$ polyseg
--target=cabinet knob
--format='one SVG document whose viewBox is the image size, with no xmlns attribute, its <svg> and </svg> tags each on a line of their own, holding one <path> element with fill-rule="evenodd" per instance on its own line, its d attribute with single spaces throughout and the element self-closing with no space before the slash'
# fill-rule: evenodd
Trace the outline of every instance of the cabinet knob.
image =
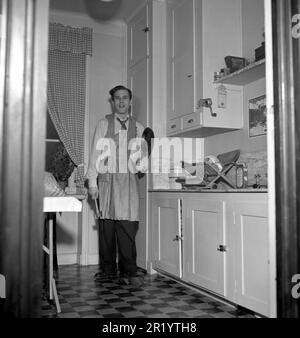
<svg viewBox="0 0 300 338">
<path fill-rule="evenodd" d="M 174 241 L 178 241 L 183 240 L 183 237 L 182 237 L 178 235 L 176 235 L 176 237 L 172 240 Z"/>
<path fill-rule="evenodd" d="M 194 119 L 190 119 L 189 121 L 188 119 L 188 123 L 193 123 L 194 121 Z"/>
<path fill-rule="evenodd" d="M 186 76 L 189 78 L 192 78 L 192 74 L 190 74 Z"/>
<path fill-rule="evenodd" d="M 150 31 L 150 28 L 148 27 L 144 27 L 146 28 L 142 29 L 145 33 Z"/>
<path fill-rule="evenodd" d="M 176 128 L 176 124 L 172 124 L 174 125 L 171 125 L 171 129 L 172 129 Z"/>
<path fill-rule="evenodd" d="M 222 252 L 226 252 L 227 250 L 227 249 L 226 245 L 219 245 L 217 249 L 218 251 Z"/>
</svg>

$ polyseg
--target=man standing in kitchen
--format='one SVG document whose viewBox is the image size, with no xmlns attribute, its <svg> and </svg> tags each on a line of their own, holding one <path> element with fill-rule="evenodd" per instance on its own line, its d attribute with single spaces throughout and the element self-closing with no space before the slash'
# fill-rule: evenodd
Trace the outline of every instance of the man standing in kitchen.
<svg viewBox="0 0 300 338">
<path fill-rule="evenodd" d="M 100 267 L 102 268 L 104 277 L 116 277 L 119 269 L 120 280 L 135 286 L 143 285 L 143 279 L 137 275 L 136 252 L 136 246 L 135 239 L 139 223 L 139 197 L 138 182 L 139 162 L 132 161 L 128 146 L 131 140 L 142 139 L 144 127 L 130 115 L 132 96 L 131 90 L 119 84 L 109 91 L 111 98 L 113 113 L 106 116 L 98 122 L 94 135 L 87 174 L 90 197 L 94 200 L 99 199 L 99 209 L 100 213 L 99 232 Z M 118 251 L 118 267 L 116 261 L 116 255 Z"/>
</svg>

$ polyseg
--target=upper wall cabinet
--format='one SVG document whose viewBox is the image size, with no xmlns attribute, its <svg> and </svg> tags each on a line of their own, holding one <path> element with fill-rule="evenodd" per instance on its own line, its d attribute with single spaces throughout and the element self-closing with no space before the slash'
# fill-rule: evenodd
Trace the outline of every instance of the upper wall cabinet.
<svg viewBox="0 0 300 338">
<path fill-rule="evenodd" d="M 194 5 L 193 1 L 189 1 L 187 0 L 173 7 L 171 11 L 172 19 L 172 53 L 172 87 L 174 95 L 173 96 L 173 105 L 170 116 L 172 118 L 176 118 L 184 115 L 188 112 L 194 112 L 194 106 L 195 95 L 194 90 L 194 64 L 193 41 L 193 20 L 191 20 L 191 13 L 193 16 Z"/>
<path fill-rule="evenodd" d="M 130 21 L 128 25 L 128 64 L 129 68 L 130 68 L 142 60 L 149 56 L 149 51 L 148 44 L 147 33 L 150 29 L 148 25 L 147 15 L 148 7 L 144 6 Z"/>
<path fill-rule="evenodd" d="M 167 5 L 167 110 L 168 114 L 167 121 L 167 132 L 169 136 L 196 133 L 196 135 L 202 137 L 224 132 L 243 127 L 242 88 L 238 86 L 226 85 L 225 89 L 213 83 L 213 73 L 224 66 L 224 55 L 241 55 L 242 51 L 241 22 L 241 0 L 220 1 L 216 0 L 168 0 Z"/>
</svg>

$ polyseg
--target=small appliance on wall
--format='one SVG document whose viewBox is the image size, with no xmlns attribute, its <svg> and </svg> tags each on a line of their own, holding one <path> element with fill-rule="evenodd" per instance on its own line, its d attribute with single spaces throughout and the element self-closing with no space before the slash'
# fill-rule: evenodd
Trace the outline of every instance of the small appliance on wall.
<svg viewBox="0 0 300 338">
<path fill-rule="evenodd" d="M 232 73 L 241 69 L 245 67 L 246 65 L 246 59 L 241 57 L 231 56 L 226 56 L 225 59 L 226 67 L 230 69 L 230 73 Z"/>
</svg>

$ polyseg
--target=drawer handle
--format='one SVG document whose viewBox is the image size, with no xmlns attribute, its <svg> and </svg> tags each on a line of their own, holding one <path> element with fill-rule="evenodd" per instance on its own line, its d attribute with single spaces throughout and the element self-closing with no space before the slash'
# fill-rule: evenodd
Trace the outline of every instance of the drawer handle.
<svg viewBox="0 0 300 338">
<path fill-rule="evenodd" d="M 172 129 L 176 128 L 176 124 L 174 124 L 171 126 L 171 130 Z"/>
<path fill-rule="evenodd" d="M 194 119 L 190 119 L 189 121 L 188 119 L 188 123 L 193 123 L 194 121 Z"/>
</svg>

